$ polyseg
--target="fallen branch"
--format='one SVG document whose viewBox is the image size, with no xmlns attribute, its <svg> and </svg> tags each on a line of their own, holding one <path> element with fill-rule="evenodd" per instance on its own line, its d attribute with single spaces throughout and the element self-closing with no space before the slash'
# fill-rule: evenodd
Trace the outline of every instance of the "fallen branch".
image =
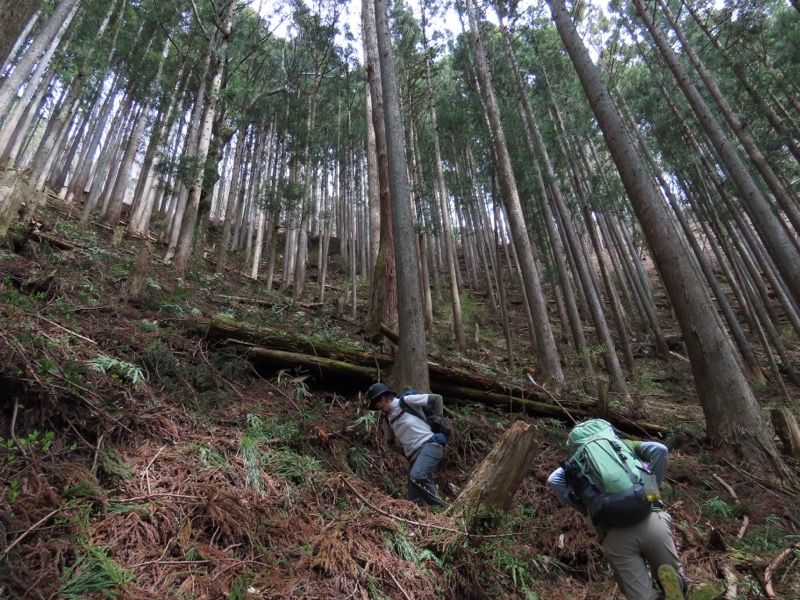
<svg viewBox="0 0 800 600">
<path fill-rule="evenodd" d="M 20 451 L 22 455 L 27 457 L 27 453 L 25 447 L 21 444 L 19 440 L 16 436 L 15 429 L 17 417 L 18 415 L 19 399 L 15 397 L 10 427 L 11 437 L 14 442 L 16 448 Z"/>
<path fill-rule="evenodd" d="M 342 481 L 348 486 L 363 503 L 373 510 L 384 516 L 393 520 L 399 521 L 407 524 L 450 532 L 455 534 L 468 536 L 470 534 L 458 530 L 437 525 L 419 522 L 394 515 L 375 506 L 367 499 L 350 483 L 348 479 L 341 477 Z"/>
<path fill-rule="evenodd" d="M 398 334 L 393 331 L 390 327 L 383 323 L 380 323 L 380 332 L 395 345 L 399 345 L 399 338 Z"/>
<path fill-rule="evenodd" d="M 99 455 L 101 451 L 104 437 L 104 434 L 100 434 L 98 438 L 97 446 L 94 455 L 91 470 L 92 474 L 96 474 L 97 464 L 98 466 Z"/>
<path fill-rule="evenodd" d="M 527 373 L 527 377 L 534 386 L 542 391 L 561 408 L 568 417 L 573 423 L 573 424 L 577 424 L 577 422 L 567 409 L 564 407 L 558 399 L 541 385 L 535 381 L 531 373 Z"/>
<path fill-rule="evenodd" d="M 39 314 L 37 317 L 56 327 L 61 329 L 74 336 L 90 343 L 96 346 L 97 342 L 79 334 L 51 320 Z"/>
<path fill-rule="evenodd" d="M 392 573 L 388 568 L 384 567 L 385 572 L 387 572 L 398 588 L 402 593 L 406 600 L 412 600 L 412 599 Z"/>
<path fill-rule="evenodd" d="M 184 561 L 176 560 L 154 560 L 128 566 L 127 568 L 132 569 L 153 565 L 194 565 L 211 564 L 212 560 L 188 560 Z"/>
<path fill-rule="evenodd" d="M 670 351 L 669 354 L 673 356 L 679 360 L 683 362 L 689 363 L 690 361 L 688 358 L 681 355 L 673 351 Z"/>
<path fill-rule="evenodd" d="M 27 530 L 20 535 L 6 547 L 6 548 L 0 555 L 0 560 L 3 560 L 13 548 L 29 535 L 52 517 L 62 510 L 63 506 L 52 511 L 47 515 L 38 521 Z"/>
<path fill-rule="evenodd" d="M 340 476 L 345 483 L 363 503 L 376 512 L 390 519 L 412 525 L 454 533 L 458 535 L 475 539 L 502 538 L 515 537 L 523 535 L 528 535 L 530 531 L 530 527 L 524 532 L 508 534 L 475 534 L 455 529 L 433 524 L 425 523 L 397 516 L 390 513 L 377 507 L 367 499 L 344 477 Z"/>
<path fill-rule="evenodd" d="M 734 489 L 715 473 L 714 472 L 713 478 L 724 487 L 734 500 L 738 502 L 738 497 Z"/>
<path fill-rule="evenodd" d="M 83 246 L 39 232 L 34 232 L 30 234 L 30 238 L 40 243 L 46 242 L 52 246 L 62 250 L 74 250 L 78 248 L 86 248 Z"/>
<path fill-rule="evenodd" d="M 728 600 L 735 600 L 738 596 L 738 579 L 732 566 L 726 561 L 722 567 L 722 571 L 725 583 L 724 599 Z"/>
<path fill-rule="evenodd" d="M 800 545 L 796 544 L 783 550 L 768 566 L 765 571 L 764 578 L 765 583 L 764 588 L 766 594 L 768 598 L 777 598 L 772 585 L 772 577 L 776 569 L 790 556 L 791 556 Z"/>
<path fill-rule="evenodd" d="M 747 529 L 749 525 L 749 517 L 746 515 L 744 515 L 743 520 L 742 526 L 741 526 L 737 536 L 738 539 L 743 539 L 744 536 Z"/>
<path fill-rule="evenodd" d="M 149 471 L 151 467 L 166 447 L 164 444 L 157 452 L 154 456 L 150 461 L 144 471 L 144 476 L 146 483 L 148 495 L 152 495 L 149 476 Z"/>
</svg>

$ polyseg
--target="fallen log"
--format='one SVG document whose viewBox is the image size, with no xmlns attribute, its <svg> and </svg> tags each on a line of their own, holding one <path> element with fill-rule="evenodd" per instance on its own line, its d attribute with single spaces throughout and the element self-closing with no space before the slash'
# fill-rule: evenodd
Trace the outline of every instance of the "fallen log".
<svg viewBox="0 0 800 600">
<path fill-rule="evenodd" d="M 272 328 L 241 323 L 229 318 L 217 315 L 210 321 L 206 334 L 207 339 L 228 343 L 230 341 L 247 342 L 256 346 L 322 357 L 347 362 L 372 369 L 373 379 L 389 373 L 394 361 L 393 357 L 382 353 L 361 351 L 345 345 L 309 337 L 285 331 L 278 331 Z M 451 367 L 428 361 L 431 381 L 502 393 L 507 389 L 515 396 L 538 398 L 538 394 L 529 390 L 504 384 L 493 378 L 461 368 Z"/>
<path fill-rule="evenodd" d="M 320 382 L 349 388 L 365 389 L 377 379 L 384 379 L 391 365 L 386 365 L 385 369 L 354 364 L 348 361 L 312 354 L 269 348 L 229 340 L 228 345 L 237 349 L 258 366 L 274 370 L 299 367 L 307 370 L 310 376 Z M 537 417 L 547 417 L 571 421 L 573 417 L 585 418 L 593 416 L 590 404 L 583 408 L 570 406 L 569 413 L 561 406 L 520 397 L 455 385 L 435 378 L 431 371 L 431 388 L 444 396 L 447 404 L 478 403 L 489 406 L 495 406 L 511 412 L 518 412 Z M 612 413 L 609 419 L 620 429 L 636 435 L 656 436 L 661 430 L 656 425 L 631 421 L 618 414 Z"/>
</svg>

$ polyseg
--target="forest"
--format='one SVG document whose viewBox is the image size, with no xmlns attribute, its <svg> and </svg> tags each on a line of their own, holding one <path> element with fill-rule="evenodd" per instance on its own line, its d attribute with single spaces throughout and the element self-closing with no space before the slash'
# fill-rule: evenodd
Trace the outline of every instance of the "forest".
<svg viewBox="0 0 800 600">
<path fill-rule="evenodd" d="M 0 9 L 0 598 L 525 598 L 622 598 L 588 519 L 559 504 L 545 480 L 564 457 L 568 429 L 580 419 L 603 416 L 629 437 L 660 440 L 671 449 L 664 489 L 692 598 L 800 598 L 800 104 L 800 5 L 797 0 L 432 1 L 244 0 L 8 0 Z M 447 510 L 422 509 L 404 499 L 405 462 L 388 452 L 364 392 L 375 381 L 442 394 L 455 432 L 434 479 L 449 502 Z"/>
</svg>

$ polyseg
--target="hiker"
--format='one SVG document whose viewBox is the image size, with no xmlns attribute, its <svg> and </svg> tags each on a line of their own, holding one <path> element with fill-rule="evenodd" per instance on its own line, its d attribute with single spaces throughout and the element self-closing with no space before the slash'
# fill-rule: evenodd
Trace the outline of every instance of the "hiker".
<svg viewBox="0 0 800 600">
<path fill-rule="evenodd" d="M 440 463 L 448 436 L 446 431 L 435 432 L 434 429 L 440 429 L 443 422 L 443 399 L 441 395 L 412 392 L 401 394 L 400 398 L 383 383 L 375 383 L 367 391 L 368 409 L 382 412 L 381 425 L 385 439 L 392 450 L 404 455 L 409 461 L 410 467 L 408 477 L 407 498 L 419 505 L 447 506 L 430 477 Z M 428 421 L 423 412 L 427 407 L 432 415 Z"/>
<path fill-rule="evenodd" d="M 686 584 L 671 529 L 671 517 L 664 509 L 658 488 L 666 472 L 668 449 L 663 444 L 651 441 L 632 441 L 619 439 L 610 423 L 601 419 L 592 419 L 577 425 L 569 434 L 568 443 L 575 453 L 549 476 L 547 483 L 564 503 L 590 517 L 596 529 L 606 557 L 611 566 L 618 584 L 627 600 L 682 600 L 686 592 Z M 660 592 L 656 591 L 652 581 L 656 581 Z M 607 475 L 620 468 L 613 476 Z"/>
</svg>

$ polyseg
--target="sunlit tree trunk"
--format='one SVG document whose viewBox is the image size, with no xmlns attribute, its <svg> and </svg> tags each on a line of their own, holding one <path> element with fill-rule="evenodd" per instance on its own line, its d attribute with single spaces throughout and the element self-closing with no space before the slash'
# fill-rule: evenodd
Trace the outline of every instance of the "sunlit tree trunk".
<svg viewBox="0 0 800 600">
<path fill-rule="evenodd" d="M 155 75 L 149 84 L 146 96 L 147 100 L 142 108 L 130 138 L 127 142 L 126 149 L 119 167 L 107 210 L 104 215 L 104 219 L 107 225 L 114 226 L 119 221 L 130 182 L 130 176 L 133 169 L 134 160 L 138 152 L 140 142 L 144 134 L 148 119 L 159 88 L 170 46 L 169 34 L 165 39 L 160 61 Z M 155 136 L 155 131 L 150 133 Z"/>
<path fill-rule="evenodd" d="M 0 74 L 4 73 L 15 60 L 20 50 L 28 40 L 29 35 L 38 21 L 42 14 L 41 7 L 42 0 L 30 0 L 24 5 L 27 13 L 16 13 L 18 19 L 14 22 L 8 23 L 6 9 L 0 9 L 0 19 L 6 20 L 6 25 L 12 33 L 8 38 L 0 39 L 0 55 L 4 60 L 0 70 Z"/>
<path fill-rule="evenodd" d="M 179 240 L 176 248 L 174 267 L 178 273 L 185 273 L 192 250 L 200 202 L 204 173 L 204 168 L 211 140 L 211 129 L 214 121 L 222 79 L 226 63 L 226 56 L 229 43 L 235 4 L 235 0 L 224 0 L 220 5 L 221 28 L 219 33 L 220 39 L 219 44 L 215 45 L 209 39 L 210 47 L 209 53 L 213 53 L 217 61 L 209 87 L 196 155 L 198 172 L 190 187 L 187 200 L 186 211 L 181 222 Z"/>
<path fill-rule="evenodd" d="M 795 233 L 800 233 L 800 213 L 797 208 L 797 197 L 784 187 L 770 165 L 753 138 L 734 110 L 693 47 L 688 41 L 682 29 L 663 0 L 657 1 L 673 30 L 680 41 L 685 54 L 689 59 L 704 83 L 706 88 L 752 163 L 794 227 Z"/>
<path fill-rule="evenodd" d="M 460 297 L 456 277 L 456 261 L 449 212 L 449 199 L 444 177 L 438 129 L 433 81 L 431 71 L 426 32 L 423 26 L 422 34 L 425 53 L 425 62 L 428 102 L 428 108 L 430 113 L 431 127 L 434 154 L 433 158 L 435 167 L 436 181 L 436 193 L 441 207 L 442 219 L 442 235 L 444 239 L 445 255 L 450 291 L 450 295 L 453 311 L 453 331 L 461 353 L 466 352 L 466 342 L 462 317 Z"/>
<path fill-rule="evenodd" d="M 15 100 L 18 89 L 24 84 L 38 86 L 47 69 L 60 42 L 71 23 L 81 4 L 82 0 L 60 0 L 49 17 L 18 61 L 10 75 L 0 84 L 0 118 L 6 117 Z M 38 79 L 29 79 L 35 73 L 39 73 Z"/>
<path fill-rule="evenodd" d="M 740 87 L 744 89 L 766 119 L 787 149 L 794 157 L 796 161 L 800 164 L 800 140 L 787 127 L 784 121 L 766 101 L 762 95 L 756 88 L 752 80 L 745 71 L 743 64 L 734 58 L 725 46 L 721 43 L 720 38 L 716 33 L 712 32 L 706 20 L 702 18 L 693 2 L 682 1 L 682 5 L 692 16 L 695 22 L 705 34 L 708 40 L 725 60 L 726 65 L 734 74 Z"/>
</svg>

